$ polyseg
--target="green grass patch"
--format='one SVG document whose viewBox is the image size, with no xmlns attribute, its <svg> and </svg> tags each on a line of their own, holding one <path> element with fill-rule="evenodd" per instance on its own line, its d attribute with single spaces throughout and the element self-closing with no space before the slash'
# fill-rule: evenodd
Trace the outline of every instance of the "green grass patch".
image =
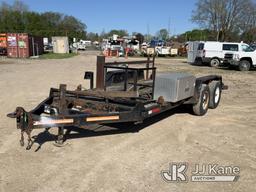
<svg viewBox="0 0 256 192">
<path fill-rule="evenodd" d="M 64 59 L 73 57 L 79 54 L 75 53 L 62 53 L 64 54 L 58 53 L 46 53 L 44 54 L 39 56 L 40 59 Z"/>
</svg>

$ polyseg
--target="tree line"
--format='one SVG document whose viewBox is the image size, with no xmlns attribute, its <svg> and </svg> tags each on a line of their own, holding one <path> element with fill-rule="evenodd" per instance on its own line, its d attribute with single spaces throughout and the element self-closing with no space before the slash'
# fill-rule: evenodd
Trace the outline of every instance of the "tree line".
<svg viewBox="0 0 256 192">
<path fill-rule="evenodd" d="M 0 5 L 0 33 L 28 33 L 37 36 L 49 37 L 54 36 L 61 36 L 66 35 L 72 38 L 74 37 L 82 39 L 86 37 L 86 25 L 76 18 L 75 17 L 56 12 L 47 12 L 41 13 L 30 11 L 27 5 L 20 1 L 15 1 L 12 5 L 4 2 Z"/>
<path fill-rule="evenodd" d="M 141 42 L 156 39 L 167 41 L 176 41 L 183 42 L 197 40 L 230 41 L 244 41 L 248 43 L 256 42 L 256 3 L 251 0 L 198 0 L 192 14 L 191 20 L 199 26 L 200 28 L 177 35 L 171 37 L 169 31 L 166 29 L 160 29 L 155 35 L 147 34 L 142 34 L 138 32 L 133 32 L 131 36 L 135 36 Z M 101 41 L 102 39 L 111 37 L 114 33 L 121 37 L 130 35 L 125 29 L 119 30 L 115 29 L 105 32 L 104 30 L 100 33 L 86 32 L 86 24 L 82 22 L 78 19 L 72 16 L 56 12 L 48 12 L 40 13 L 29 10 L 28 6 L 21 1 L 17 0 L 12 4 L 9 4 L 3 1 L 0 5 L 0 33 L 11 32 L 23 32 L 38 36 L 48 37 L 55 36 L 69 36 L 70 38 L 85 39 L 96 41 Z"/>
</svg>

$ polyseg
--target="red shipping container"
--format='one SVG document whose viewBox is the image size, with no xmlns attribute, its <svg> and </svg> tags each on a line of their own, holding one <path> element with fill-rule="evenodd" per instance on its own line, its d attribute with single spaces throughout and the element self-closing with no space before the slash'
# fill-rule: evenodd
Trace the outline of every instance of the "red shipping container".
<svg viewBox="0 0 256 192">
<path fill-rule="evenodd" d="M 10 57 L 18 57 L 18 53 L 17 40 L 17 34 L 15 33 L 11 33 L 13 34 L 8 33 L 7 36 L 7 56 Z"/>
<path fill-rule="evenodd" d="M 27 58 L 34 55 L 39 55 L 43 53 L 43 38 L 30 36 L 28 34 L 24 33 L 8 33 L 7 36 L 7 53 L 8 57 L 21 58 Z"/>
<path fill-rule="evenodd" d="M 7 54 L 7 43 L 6 34 L 4 33 L 0 33 L 0 55 L 2 56 L 6 56 Z"/>
<path fill-rule="evenodd" d="M 5 33 L 1 33 L 0 36 L 0 47 L 2 48 L 6 48 L 7 46 L 7 38 Z"/>
</svg>

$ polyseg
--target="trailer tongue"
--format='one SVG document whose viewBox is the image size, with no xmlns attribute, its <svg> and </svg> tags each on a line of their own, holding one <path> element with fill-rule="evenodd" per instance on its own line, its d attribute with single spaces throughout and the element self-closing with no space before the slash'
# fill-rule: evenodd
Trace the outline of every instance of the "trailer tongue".
<svg viewBox="0 0 256 192">
<path fill-rule="evenodd" d="M 207 113 L 208 108 L 216 108 L 220 100 L 221 91 L 228 88 L 222 82 L 221 76 L 209 76 L 198 78 L 188 74 L 180 73 L 172 73 L 156 74 L 156 69 L 154 65 L 154 59 L 145 61 L 105 63 L 105 59 L 99 56 L 97 63 L 97 86 L 93 89 L 93 72 L 85 72 L 85 79 L 90 79 L 90 90 L 82 90 L 80 85 L 76 90 L 72 91 L 67 90 L 66 85 L 61 84 L 59 89 L 51 88 L 49 96 L 35 108 L 28 112 L 21 107 L 17 107 L 15 112 L 6 115 L 11 118 L 16 118 L 17 128 L 21 130 L 21 137 L 20 144 L 24 147 L 24 133 L 28 134 L 28 142 L 27 149 L 30 149 L 33 144 L 31 137 L 31 133 L 33 129 L 58 127 L 58 135 L 56 141 L 57 145 L 62 145 L 64 141 L 64 128 L 75 127 L 83 128 L 95 124 L 121 123 L 126 122 L 141 123 L 146 119 L 174 108 L 183 104 L 188 104 L 192 106 L 193 110 L 196 115 L 203 115 Z M 146 63 L 146 67 L 138 67 L 137 65 L 141 66 Z M 130 67 L 131 65 L 135 66 L 137 63 L 136 67 Z"/>
</svg>

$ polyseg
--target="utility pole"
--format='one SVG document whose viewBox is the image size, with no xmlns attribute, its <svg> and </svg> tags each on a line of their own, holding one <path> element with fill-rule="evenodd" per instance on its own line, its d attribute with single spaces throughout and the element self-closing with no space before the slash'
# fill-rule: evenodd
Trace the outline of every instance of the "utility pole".
<svg viewBox="0 0 256 192">
<path fill-rule="evenodd" d="M 150 34 L 149 24 L 147 22 L 147 40 L 149 43 L 149 32 Z"/>
<path fill-rule="evenodd" d="M 171 23 L 170 18 L 169 16 L 168 23 L 168 40 L 170 37 L 170 21 Z"/>
</svg>

